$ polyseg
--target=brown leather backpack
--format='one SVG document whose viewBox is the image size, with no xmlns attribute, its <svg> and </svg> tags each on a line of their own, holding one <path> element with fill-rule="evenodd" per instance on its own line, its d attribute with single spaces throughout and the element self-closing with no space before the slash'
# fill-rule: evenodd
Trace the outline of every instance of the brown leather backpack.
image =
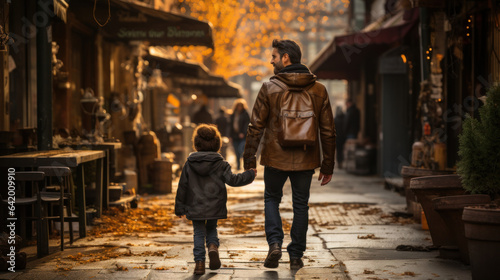
<svg viewBox="0 0 500 280">
<path fill-rule="evenodd" d="M 318 121 L 315 113 L 314 102 L 308 91 L 314 84 L 304 88 L 291 88 L 283 82 L 277 79 L 272 79 L 271 81 L 284 90 L 280 98 L 280 106 L 278 140 L 279 144 L 283 147 L 297 147 L 304 146 L 304 150 L 308 146 L 315 145 L 318 135 Z"/>
</svg>

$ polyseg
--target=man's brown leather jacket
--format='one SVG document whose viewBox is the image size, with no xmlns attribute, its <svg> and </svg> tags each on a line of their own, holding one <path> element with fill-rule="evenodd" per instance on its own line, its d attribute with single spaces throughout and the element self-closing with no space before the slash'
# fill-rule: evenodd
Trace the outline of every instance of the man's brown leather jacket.
<svg viewBox="0 0 500 280">
<path fill-rule="evenodd" d="M 285 148 L 278 143 L 277 135 L 279 127 L 280 97 L 284 90 L 272 82 L 266 82 L 262 85 L 254 105 L 250 122 L 248 129 L 244 154 L 244 169 L 256 168 L 256 152 L 262 138 L 263 144 L 260 164 L 285 171 L 294 171 L 311 170 L 321 166 L 320 172 L 326 175 L 333 174 L 335 153 L 335 140 L 336 136 L 333 116 L 328 94 L 324 85 L 316 81 L 316 76 L 310 73 L 279 73 L 270 79 L 278 79 L 287 84 L 289 88 L 303 88 L 315 83 L 308 91 L 311 95 L 315 103 L 315 113 L 318 118 L 319 130 L 319 138 L 315 146 Z M 322 163 L 320 152 L 321 148 L 323 157 Z"/>
</svg>

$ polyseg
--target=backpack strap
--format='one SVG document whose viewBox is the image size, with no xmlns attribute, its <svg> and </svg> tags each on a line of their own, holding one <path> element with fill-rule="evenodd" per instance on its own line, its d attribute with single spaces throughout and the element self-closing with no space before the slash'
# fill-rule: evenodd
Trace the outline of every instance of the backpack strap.
<svg viewBox="0 0 500 280">
<path fill-rule="evenodd" d="M 284 90 L 289 90 L 289 88 L 285 83 L 278 79 L 273 79 L 269 81 L 271 82 L 278 86 Z"/>
<path fill-rule="evenodd" d="M 301 88 L 301 91 L 304 91 L 307 95 L 308 96 L 313 107 L 313 110 L 316 114 L 316 109 L 314 103 L 314 101 L 311 95 L 308 90 L 312 88 L 316 83 L 317 82 L 315 82 L 303 88 Z M 290 89 L 287 84 L 278 79 L 271 79 L 270 82 L 271 82 L 283 89 L 286 93 L 286 91 L 290 91 Z M 280 96 L 280 102 L 281 104 L 281 100 L 282 96 Z"/>
</svg>

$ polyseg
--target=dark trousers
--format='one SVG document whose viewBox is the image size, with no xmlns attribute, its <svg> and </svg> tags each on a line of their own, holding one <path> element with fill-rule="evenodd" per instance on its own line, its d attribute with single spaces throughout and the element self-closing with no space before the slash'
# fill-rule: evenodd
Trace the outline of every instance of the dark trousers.
<svg viewBox="0 0 500 280">
<path fill-rule="evenodd" d="M 237 163 L 237 170 L 240 170 L 241 168 L 241 160 L 244 150 L 246 139 L 237 139 L 233 138 L 233 147 L 235 152 Z"/>
<path fill-rule="evenodd" d="M 265 226 L 266 238 L 269 245 L 276 243 L 282 245 L 284 236 L 279 208 L 280 203 L 283 195 L 283 187 L 287 179 L 290 178 L 292 193 L 293 211 L 294 215 L 290 234 L 292 242 L 287 247 L 290 258 L 301 258 L 306 248 L 306 241 L 308 226 L 308 205 L 310 186 L 314 170 L 298 171 L 283 171 L 268 167 L 266 167 L 264 172 L 265 192 L 264 196 L 265 202 Z"/>
<path fill-rule="evenodd" d="M 211 243 L 219 247 L 219 241 L 217 231 L 217 225 L 218 219 L 212 220 L 192 220 L 193 227 L 194 233 L 194 247 L 193 252 L 195 261 L 205 261 L 206 257 L 205 242 L 207 247 Z"/>
</svg>

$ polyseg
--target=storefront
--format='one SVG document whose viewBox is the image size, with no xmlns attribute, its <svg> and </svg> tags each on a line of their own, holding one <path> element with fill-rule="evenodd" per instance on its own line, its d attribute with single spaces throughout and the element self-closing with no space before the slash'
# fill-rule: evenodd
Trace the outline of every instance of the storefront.
<svg viewBox="0 0 500 280">
<path fill-rule="evenodd" d="M 352 161 L 346 163 L 348 170 L 360 174 L 377 173 L 390 177 L 398 175 L 398 165 L 409 155 L 413 141 L 414 120 L 411 115 L 416 105 L 415 94 L 411 94 L 418 88 L 419 79 L 412 79 L 419 64 L 418 59 L 418 22 L 419 16 L 418 9 L 401 9 L 385 16 L 367 26 L 360 32 L 335 37 L 311 64 L 311 71 L 323 79 L 342 79 L 348 81 L 348 97 L 353 99 L 361 114 L 360 131 L 356 143 L 358 151 L 355 147 L 345 146 L 349 154 L 359 154 L 368 158 L 356 160 L 364 165 L 356 167 L 355 158 L 350 156 L 345 160 Z M 377 156 L 375 160 L 375 148 Z"/>
<path fill-rule="evenodd" d="M 149 88 L 148 83 L 151 74 L 145 58 L 149 46 L 174 46 L 194 45 L 213 48 L 211 24 L 188 17 L 155 10 L 139 3 L 115 0 L 105 1 L 82 0 L 67 2 L 61 0 L 31 1 L 25 0 L 2 4 L 2 13 L 9 24 L 1 23 L 6 33 L 13 37 L 5 51 L 0 53 L 3 64 L 1 75 L 9 77 L 2 80 L 3 111 L 0 121 L 6 136 L 2 143 L 6 153 L 20 152 L 18 147 L 30 145 L 30 149 L 46 150 L 56 148 L 58 139 L 68 139 L 87 142 L 118 141 L 127 144 L 126 137 L 131 131 L 138 137 L 149 129 L 142 119 L 142 102 Z M 128 147 L 124 146 L 118 155 L 118 171 L 122 170 Z M 38 134 L 24 137 L 25 130 Z"/>
<path fill-rule="evenodd" d="M 394 6 L 401 5 L 405 14 L 412 10 L 413 17 L 402 16 L 403 21 L 397 20 L 397 14 L 380 20 L 384 22 L 375 29 L 369 30 L 376 22 L 372 23 L 360 32 L 335 38 L 313 63 L 311 68 L 320 78 L 335 79 L 347 79 L 349 83 L 349 95 L 354 98 L 362 113 L 362 132 L 359 140 L 366 138 L 377 142 L 379 174 L 384 177 L 399 177 L 401 167 L 407 165 L 434 170 L 454 168 L 458 158 L 458 137 L 461 132 L 462 121 L 466 114 L 476 116 L 488 87 L 500 81 L 499 39 L 500 33 L 498 29 L 499 15 L 498 3 L 494 1 L 397 1 Z M 420 157 L 412 157 L 412 147 L 424 147 Z"/>
</svg>

